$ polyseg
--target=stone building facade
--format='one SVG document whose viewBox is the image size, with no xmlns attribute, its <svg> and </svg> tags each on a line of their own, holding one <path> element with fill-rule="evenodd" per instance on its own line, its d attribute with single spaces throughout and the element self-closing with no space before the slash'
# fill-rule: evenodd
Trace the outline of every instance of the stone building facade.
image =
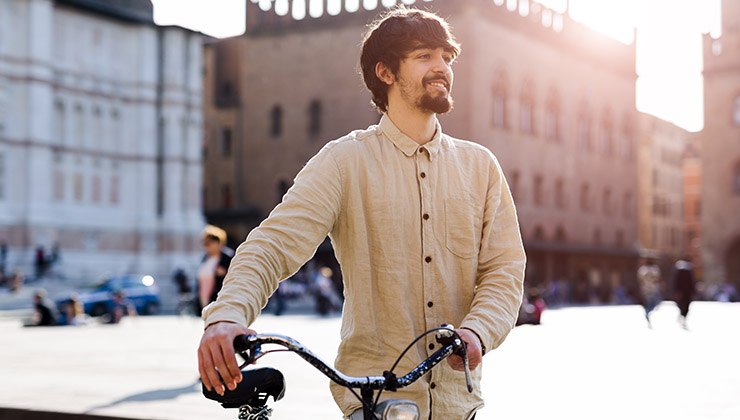
<svg viewBox="0 0 740 420">
<path fill-rule="evenodd" d="M 613 300 L 618 286 L 633 287 L 640 245 L 638 235 L 638 116 L 635 107 L 635 46 L 619 43 L 536 3 L 471 0 L 463 1 L 429 1 L 422 4 L 447 18 L 464 50 L 455 65 L 454 111 L 440 118 L 444 131 L 452 136 L 475 141 L 491 149 L 499 159 L 514 193 L 528 257 L 528 285 L 549 284 L 561 280 L 571 286 L 573 300 Z M 222 225 L 240 241 L 278 201 L 302 165 L 326 143 L 350 131 L 376 123 L 379 118 L 357 72 L 360 45 L 364 27 L 380 10 L 326 10 L 336 2 L 323 2 L 323 13 L 292 16 L 290 8 L 264 10 L 248 1 L 246 34 L 206 46 L 206 106 L 205 212 L 210 221 Z M 300 2 L 281 2 L 293 6 Z"/>
<path fill-rule="evenodd" d="M 174 267 L 196 267 L 200 257 L 199 233 L 204 224 L 200 199 L 202 184 L 202 35 L 179 27 L 157 27 L 152 20 L 152 4 L 147 0 L 124 1 L 80 0 L 0 0 L 0 241 L 8 245 L 7 268 L 30 272 L 38 246 L 48 255 L 53 248 L 59 249 L 54 271 L 74 280 L 91 281 L 103 273 L 143 272 L 168 276 Z"/>
<path fill-rule="evenodd" d="M 684 155 L 689 135 L 687 131 L 675 125 L 648 114 L 640 113 L 639 169 L 640 197 L 639 202 L 641 251 L 643 255 L 657 258 L 665 273 L 670 273 L 673 265 L 685 253 L 684 242 Z"/>
<path fill-rule="evenodd" d="M 732 0 L 722 0 L 722 35 L 717 41 L 706 35 L 704 39 L 704 96 L 705 100 L 704 129 L 700 134 L 701 144 L 702 182 L 701 194 L 702 252 L 704 279 L 710 288 L 729 282 L 740 288 L 740 2 Z"/>
</svg>

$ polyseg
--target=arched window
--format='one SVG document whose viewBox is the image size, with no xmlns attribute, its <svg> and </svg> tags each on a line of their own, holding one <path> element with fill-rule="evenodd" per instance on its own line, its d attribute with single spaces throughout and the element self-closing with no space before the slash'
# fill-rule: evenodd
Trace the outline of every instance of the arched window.
<svg viewBox="0 0 740 420">
<path fill-rule="evenodd" d="M 578 149 L 584 151 L 590 151 L 592 147 L 591 142 L 591 117 L 589 109 L 587 103 L 584 103 L 581 108 L 578 119 L 577 132 Z"/>
<path fill-rule="evenodd" d="M 492 90 L 492 126 L 499 128 L 507 128 L 507 85 L 508 83 L 506 75 L 503 71 L 494 72 L 495 81 Z"/>
<path fill-rule="evenodd" d="M 517 203 L 521 205 L 520 188 L 520 175 L 518 171 L 514 171 L 509 179 L 509 183 L 510 189 L 512 196 Z"/>
<path fill-rule="evenodd" d="M 560 143 L 563 137 L 561 134 L 560 109 L 560 100 L 558 92 L 552 89 L 548 99 L 545 112 L 545 128 L 544 126 L 546 140 Z"/>
<path fill-rule="evenodd" d="M 66 116 L 64 103 L 60 100 L 55 103 L 54 125 L 53 127 L 54 131 L 54 135 L 57 140 L 57 144 L 62 147 L 65 146 L 65 138 Z"/>
<path fill-rule="evenodd" d="M 555 204 L 558 209 L 564 209 L 566 201 L 565 199 L 564 182 L 562 178 L 558 178 L 555 182 Z"/>
<path fill-rule="evenodd" d="M 281 105 L 276 105 L 272 108 L 271 115 L 271 131 L 270 129 L 271 136 L 276 138 L 281 136 L 283 127 L 282 126 L 282 121 L 283 113 Z"/>
<path fill-rule="evenodd" d="M 635 151 L 634 142 L 634 137 L 633 124 L 631 120 L 628 116 L 625 116 L 621 132 L 621 148 L 622 156 L 625 160 L 629 160 L 633 159 Z"/>
<path fill-rule="evenodd" d="M 633 205 L 633 196 L 631 192 L 628 191 L 624 193 L 623 203 L 622 201 L 623 209 L 623 217 L 628 218 L 632 217 L 633 211 L 632 207 Z"/>
<path fill-rule="evenodd" d="M 586 212 L 590 210 L 590 199 L 589 195 L 590 193 L 589 189 L 590 189 L 588 184 L 587 183 L 583 183 L 581 187 L 580 196 L 580 207 L 582 211 Z"/>
<path fill-rule="evenodd" d="M 612 212 L 612 196 L 610 188 L 607 187 L 603 192 L 603 211 L 606 216 L 610 216 Z"/>
<path fill-rule="evenodd" d="M 567 236 L 565 231 L 563 227 L 562 226 L 558 226 L 555 233 L 555 237 L 554 238 L 556 242 L 564 243 L 567 242 Z"/>
<path fill-rule="evenodd" d="M 734 101 L 733 112 L 733 121 L 736 126 L 740 126 L 740 95 L 737 95 Z"/>
<path fill-rule="evenodd" d="M 278 182 L 277 189 L 277 194 L 278 198 L 277 203 L 281 202 L 283 198 L 289 189 L 290 188 L 290 184 L 285 180 L 281 180 Z"/>
<path fill-rule="evenodd" d="M 613 145 L 613 132 L 612 134 L 613 126 L 612 121 L 611 112 L 607 109 L 604 113 L 600 128 L 600 136 L 601 150 L 604 155 L 608 157 L 612 156 L 614 148 Z"/>
<path fill-rule="evenodd" d="M 226 184 L 222 185 L 222 208 L 227 209 L 232 207 L 233 202 L 232 198 L 232 194 L 230 185 Z"/>
<path fill-rule="evenodd" d="M 527 134 L 535 134 L 534 123 L 534 103 L 533 88 L 531 82 L 526 82 L 525 88 L 522 91 L 520 99 L 520 132 Z"/>
<path fill-rule="evenodd" d="M 317 100 L 313 100 L 310 104 L 308 110 L 308 118 L 309 122 L 308 127 L 308 132 L 309 136 L 313 138 L 319 135 L 321 131 L 321 126 L 322 108 L 321 103 Z"/>
<path fill-rule="evenodd" d="M 534 179 L 534 201 L 535 205 L 540 206 L 544 206 L 544 194 L 543 177 L 540 175 L 536 175 Z"/>
</svg>

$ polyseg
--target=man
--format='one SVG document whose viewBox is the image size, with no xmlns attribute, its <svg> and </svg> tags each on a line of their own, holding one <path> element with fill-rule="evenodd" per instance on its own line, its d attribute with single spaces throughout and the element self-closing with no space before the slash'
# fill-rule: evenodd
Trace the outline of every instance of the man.
<svg viewBox="0 0 740 420">
<path fill-rule="evenodd" d="M 499 346 L 514 325 L 521 301 L 525 260 L 514 204 L 498 162 L 485 147 L 444 135 L 435 115 L 451 110 L 452 64 L 460 50 L 445 21 L 427 12 L 397 6 L 372 25 L 362 44 L 361 63 L 363 78 L 382 117 L 379 124 L 329 143 L 303 167 L 282 202 L 238 249 L 218 300 L 203 311 L 206 327 L 199 349 L 199 368 L 205 387 L 225 390 L 215 371 L 220 371 L 228 388 L 232 390 L 241 379 L 231 344 L 235 335 L 256 333 L 248 328 L 280 281 L 294 272 L 311 257 L 328 232 L 342 269 L 346 295 L 336 368 L 351 376 L 379 374 L 390 367 L 403 348 L 423 331 L 451 322 L 466 343 L 475 386 L 472 395 L 465 388 L 462 359 L 454 356 L 410 387 L 383 396 L 410 399 L 418 403 L 423 419 L 471 419 L 483 403 L 480 389 L 481 355 Z M 427 336 L 401 362 L 396 370 L 404 374 L 438 348 L 432 335 Z M 332 385 L 332 394 L 346 418 L 362 418 L 361 403 L 345 389 Z"/>
<path fill-rule="evenodd" d="M 661 274 L 660 269 L 654 258 L 647 258 L 644 264 L 638 268 L 637 276 L 640 290 L 640 296 L 642 305 L 645 311 L 645 315 L 649 329 L 652 328 L 650 317 L 650 313 L 660 304 L 661 300 L 660 288 L 661 282 Z"/>
</svg>

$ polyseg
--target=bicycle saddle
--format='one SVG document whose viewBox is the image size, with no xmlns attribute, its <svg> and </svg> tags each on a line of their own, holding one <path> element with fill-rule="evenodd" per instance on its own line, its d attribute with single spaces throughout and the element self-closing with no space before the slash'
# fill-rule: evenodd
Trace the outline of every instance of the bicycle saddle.
<svg viewBox="0 0 740 420">
<path fill-rule="evenodd" d="M 285 391 L 285 382 L 283 374 L 277 369 L 266 367 L 254 369 L 242 370 L 242 380 L 233 391 L 226 389 L 223 396 L 219 395 L 215 390 L 209 391 L 202 384 L 202 392 L 206 398 L 219 402 L 225 408 L 238 408 L 247 405 L 253 407 L 261 407 L 266 405 L 268 397 L 272 396 L 275 402 L 283 398 Z"/>
</svg>

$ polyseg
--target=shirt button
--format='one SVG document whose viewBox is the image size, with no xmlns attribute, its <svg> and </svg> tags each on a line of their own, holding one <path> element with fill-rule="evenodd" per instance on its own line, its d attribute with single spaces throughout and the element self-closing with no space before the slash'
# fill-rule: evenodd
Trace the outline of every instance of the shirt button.
<svg viewBox="0 0 740 420">
<path fill-rule="evenodd" d="M 424 215 L 423 213 L 423 218 L 424 220 L 428 220 L 430 216 L 428 215 L 430 214 L 425 213 Z"/>
<path fill-rule="evenodd" d="M 425 178 L 426 176 L 425 172 L 421 172 L 420 175 L 421 178 Z"/>
<path fill-rule="evenodd" d="M 423 147 L 422 146 L 419 150 L 420 155 L 421 154 L 424 153 L 426 149 Z"/>
<path fill-rule="evenodd" d="M 427 303 L 427 306 L 431 308 L 432 306 L 433 308 L 433 303 L 434 302 L 430 301 Z"/>
<path fill-rule="evenodd" d="M 430 350 L 433 350 L 435 346 L 433 343 L 430 343 L 429 346 L 428 346 Z"/>
<path fill-rule="evenodd" d="M 429 256 L 428 255 L 425 259 L 425 260 L 427 263 L 431 262 L 432 258 Z"/>
<path fill-rule="evenodd" d="M 435 389 L 436 387 L 436 385 L 433 381 L 430 385 L 431 390 L 432 389 Z"/>
</svg>

